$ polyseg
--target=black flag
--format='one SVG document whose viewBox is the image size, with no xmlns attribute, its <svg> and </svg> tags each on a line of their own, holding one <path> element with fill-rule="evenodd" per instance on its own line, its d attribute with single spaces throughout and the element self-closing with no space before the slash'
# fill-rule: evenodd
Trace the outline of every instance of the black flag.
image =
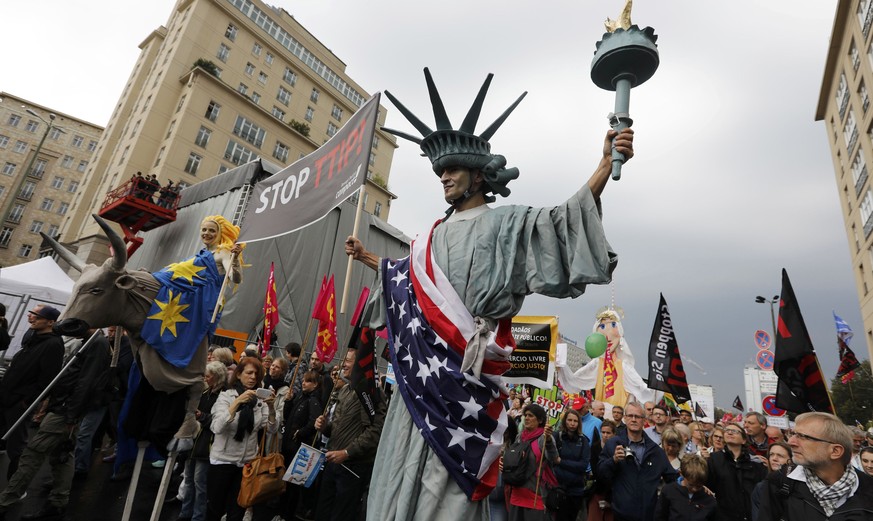
<svg viewBox="0 0 873 521">
<path fill-rule="evenodd" d="M 775 346 L 775 371 L 778 377 L 776 407 L 798 413 L 813 411 L 833 413 L 833 406 L 809 335 L 801 314 L 799 306 L 786 271 L 782 269 L 782 289 Z"/>
<path fill-rule="evenodd" d="M 364 409 L 371 419 L 375 417 L 377 404 L 380 398 L 375 379 L 376 362 L 375 357 L 375 332 L 362 324 L 369 322 L 369 313 L 361 313 L 351 336 L 348 347 L 356 350 L 356 358 L 349 380 L 349 384 L 359 399 Z"/>
<path fill-rule="evenodd" d="M 739 395 L 737 395 L 732 405 L 732 407 L 742 412 L 744 411 L 744 407 Z"/>
<path fill-rule="evenodd" d="M 680 404 L 688 402 L 691 398 L 669 311 L 662 293 L 650 341 L 648 360 L 649 367 L 648 374 L 648 388 L 672 394 L 676 402 Z"/>
<path fill-rule="evenodd" d="M 699 418 L 706 418 L 707 416 L 705 412 L 698 402 L 695 402 L 695 415 Z"/>
</svg>

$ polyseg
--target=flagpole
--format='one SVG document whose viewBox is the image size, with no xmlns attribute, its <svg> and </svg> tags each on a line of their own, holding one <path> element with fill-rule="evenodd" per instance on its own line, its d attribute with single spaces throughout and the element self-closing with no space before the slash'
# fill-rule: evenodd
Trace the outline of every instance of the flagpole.
<svg viewBox="0 0 873 521">
<path fill-rule="evenodd" d="M 833 403 L 830 390 L 828 388 L 826 379 L 824 377 L 824 373 L 821 368 L 820 363 L 817 356 L 814 356 L 819 373 L 822 377 L 821 379 L 825 389 L 829 402 L 832 414 L 836 414 L 836 409 Z M 815 355 L 814 350 L 812 355 Z"/>
<path fill-rule="evenodd" d="M 232 271 L 234 262 L 237 260 L 239 253 L 234 251 L 231 256 L 231 265 L 230 270 L 227 270 L 219 292 L 217 301 L 215 305 L 213 314 L 211 318 L 210 324 L 215 323 L 217 316 L 222 303 L 224 293 L 231 276 L 231 271 Z"/>
<path fill-rule="evenodd" d="M 354 259 L 352 255 L 348 256 L 347 267 L 344 284 L 340 310 L 340 314 L 345 314 L 346 310 L 347 297 L 349 292 Z M 363 203 L 365 188 L 365 184 L 362 184 L 359 190 L 358 197 L 358 201 L 353 228 L 352 236 L 357 237 L 359 231 L 359 227 L 361 216 L 363 209 Z"/>
</svg>

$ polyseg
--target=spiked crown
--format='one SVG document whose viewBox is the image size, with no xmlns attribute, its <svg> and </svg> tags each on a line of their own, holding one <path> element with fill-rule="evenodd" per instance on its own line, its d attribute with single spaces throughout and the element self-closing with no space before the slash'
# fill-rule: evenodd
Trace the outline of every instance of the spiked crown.
<svg viewBox="0 0 873 521">
<path fill-rule="evenodd" d="M 423 68 L 436 124 L 436 130 L 431 129 L 410 111 L 386 89 L 385 94 L 406 119 L 422 134 L 421 138 L 399 131 L 383 127 L 385 131 L 418 144 L 426 157 L 432 162 L 434 172 L 439 176 L 445 167 L 458 166 L 480 170 L 484 175 L 486 184 L 490 190 L 505 197 L 511 192 L 505 185 L 510 181 L 518 177 L 518 168 L 505 169 L 506 160 L 503 156 L 491 154 L 489 140 L 526 95 L 526 91 L 495 121 L 480 134 L 475 135 L 475 129 L 493 74 L 488 74 L 473 103 L 461 125 L 457 130 L 453 128 L 432 77 L 428 68 Z M 492 196 L 488 202 L 494 201 Z"/>
</svg>

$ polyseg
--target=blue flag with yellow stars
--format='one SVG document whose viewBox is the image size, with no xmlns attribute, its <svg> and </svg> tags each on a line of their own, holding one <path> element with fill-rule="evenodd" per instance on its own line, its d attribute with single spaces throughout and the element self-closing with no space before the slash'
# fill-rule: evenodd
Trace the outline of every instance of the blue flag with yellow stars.
<svg viewBox="0 0 873 521">
<path fill-rule="evenodd" d="M 188 365 L 204 336 L 214 333 L 218 320 L 211 324 L 211 319 L 220 291 L 222 280 L 211 252 L 203 248 L 196 256 L 185 261 L 172 264 L 153 274 L 161 287 L 149 311 L 141 332 L 142 338 L 151 346 L 168 362 L 177 367 L 184 367 Z"/>
</svg>

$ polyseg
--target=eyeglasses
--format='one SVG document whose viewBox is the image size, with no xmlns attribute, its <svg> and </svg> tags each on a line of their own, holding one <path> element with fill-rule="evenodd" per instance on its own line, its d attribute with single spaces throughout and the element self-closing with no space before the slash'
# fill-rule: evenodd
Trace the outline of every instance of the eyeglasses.
<svg viewBox="0 0 873 521">
<path fill-rule="evenodd" d="M 798 432 L 793 432 L 795 433 L 791 436 L 795 436 L 800 439 L 806 441 L 812 441 L 830 444 L 836 444 L 835 442 L 815 437 L 805 434 Z"/>
<path fill-rule="evenodd" d="M 725 438 L 722 436 L 714 435 L 713 434 L 712 439 L 722 440 Z"/>
<path fill-rule="evenodd" d="M 632 414 L 625 414 L 624 417 L 631 420 L 639 420 L 644 419 L 644 416 L 640 415 Z"/>
<path fill-rule="evenodd" d="M 743 431 L 736 429 L 727 429 L 723 432 L 725 432 L 725 434 L 730 433 L 738 435 L 743 435 L 744 433 Z"/>
</svg>

